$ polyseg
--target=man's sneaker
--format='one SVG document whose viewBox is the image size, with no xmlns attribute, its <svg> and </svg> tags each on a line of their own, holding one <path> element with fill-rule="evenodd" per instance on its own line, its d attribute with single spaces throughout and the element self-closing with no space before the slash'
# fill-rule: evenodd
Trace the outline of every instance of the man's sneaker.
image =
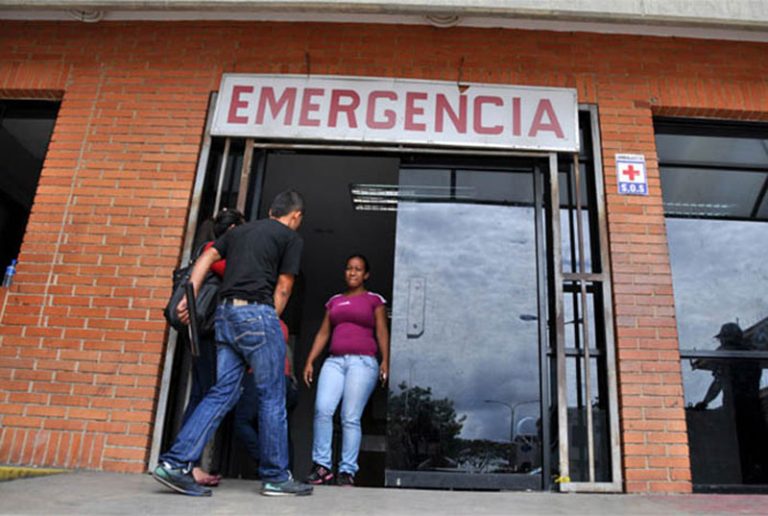
<svg viewBox="0 0 768 516">
<path fill-rule="evenodd" d="M 321 465 L 315 463 L 310 474 L 308 476 L 306 480 L 309 484 L 318 485 L 324 484 L 328 484 L 332 483 L 334 476 L 333 472 Z"/>
<path fill-rule="evenodd" d="M 311 495 L 313 491 L 313 487 L 305 483 L 297 482 L 291 476 L 288 479 L 282 482 L 264 482 L 262 485 L 261 494 L 267 496 L 302 496 Z"/>
<path fill-rule="evenodd" d="M 344 472 L 340 472 L 337 478 L 337 485 L 345 487 L 354 487 L 354 475 Z"/>
<path fill-rule="evenodd" d="M 212 492 L 209 488 L 200 485 L 196 483 L 190 471 L 183 468 L 173 468 L 167 463 L 160 463 L 152 472 L 152 477 L 159 482 L 173 490 L 186 495 L 195 496 L 211 496 Z"/>
</svg>

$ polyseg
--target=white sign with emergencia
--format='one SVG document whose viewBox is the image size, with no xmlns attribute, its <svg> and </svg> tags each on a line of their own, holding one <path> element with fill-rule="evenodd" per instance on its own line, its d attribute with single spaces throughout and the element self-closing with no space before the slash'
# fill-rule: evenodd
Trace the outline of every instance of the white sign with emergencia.
<svg viewBox="0 0 768 516">
<path fill-rule="evenodd" d="M 579 145 L 577 93 L 574 89 L 473 84 L 358 77 L 234 74 L 223 74 L 210 133 L 215 136 L 246 137 L 267 139 L 386 143 L 578 152 Z"/>
<path fill-rule="evenodd" d="M 645 159 L 644 155 L 628 154 L 615 154 L 617 174 L 618 188 L 618 194 L 629 195 L 648 195 L 648 184 L 647 180 Z"/>
</svg>

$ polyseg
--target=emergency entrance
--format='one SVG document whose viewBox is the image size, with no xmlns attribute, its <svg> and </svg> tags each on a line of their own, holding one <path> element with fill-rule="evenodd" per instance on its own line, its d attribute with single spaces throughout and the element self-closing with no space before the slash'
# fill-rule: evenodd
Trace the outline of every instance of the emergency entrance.
<svg viewBox="0 0 768 516">
<path fill-rule="evenodd" d="M 342 290 L 344 258 L 355 252 L 368 256 L 372 269 L 368 289 L 387 298 L 391 340 L 390 380 L 386 386 L 377 388 L 364 414 L 358 485 L 463 489 L 620 489 L 614 358 L 601 180 L 596 155 L 595 111 L 586 109 L 579 114 L 581 153 L 565 152 L 351 144 L 347 142 L 286 141 L 236 137 L 207 138 L 198 175 L 195 201 L 199 208 L 189 221 L 186 249 L 191 249 L 198 224 L 224 207 L 239 208 L 249 220 L 264 217 L 271 198 L 280 191 L 296 188 L 305 198 L 308 212 L 300 232 L 305 242 L 302 270 L 286 314 L 295 371 L 301 371 L 330 296 Z M 301 387 L 299 406 L 291 417 L 295 475 L 300 478 L 310 470 L 314 391 Z M 229 437 L 214 446 L 212 461 L 230 476 L 247 476 L 252 469 Z M 461 128 L 462 104 L 492 113 L 496 102 L 491 94 L 454 102 L 454 126 Z M 247 118 L 248 108 L 241 93 L 223 113 Z M 167 428 L 182 399 L 162 408 Z M 263 108 L 282 115 L 281 96 L 274 96 Z M 541 127 L 552 126 L 558 111 L 537 115 Z M 476 128 L 496 126 L 486 116 Z M 176 362 L 184 362 L 184 349 L 176 349 Z M 512 95 L 509 106 L 522 105 Z M 340 445 L 340 427 L 333 440 Z"/>
</svg>

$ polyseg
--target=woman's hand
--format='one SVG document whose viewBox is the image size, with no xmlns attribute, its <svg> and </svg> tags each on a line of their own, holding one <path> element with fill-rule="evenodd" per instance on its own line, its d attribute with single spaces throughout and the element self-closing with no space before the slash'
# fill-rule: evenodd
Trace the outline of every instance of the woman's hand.
<svg viewBox="0 0 768 516">
<path fill-rule="evenodd" d="M 387 380 L 389 376 L 389 371 L 388 373 L 389 365 L 385 362 L 380 363 L 379 378 L 382 385 L 385 385 Z"/>
<path fill-rule="evenodd" d="M 307 362 L 303 371 L 302 376 L 307 387 L 311 387 L 313 379 L 313 366 L 312 362 Z"/>
<path fill-rule="evenodd" d="M 305 366 L 302 377 L 307 387 L 311 387 L 313 380 L 313 375 L 314 371 L 313 364 L 315 360 L 319 357 L 327 342 L 331 333 L 330 317 L 327 309 L 326 310 L 323 321 L 316 335 Z"/>
</svg>

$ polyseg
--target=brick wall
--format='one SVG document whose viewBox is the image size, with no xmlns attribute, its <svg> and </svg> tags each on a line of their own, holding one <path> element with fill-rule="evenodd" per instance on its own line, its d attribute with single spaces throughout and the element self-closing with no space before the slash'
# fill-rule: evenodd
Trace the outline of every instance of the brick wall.
<svg viewBox="0 0 768 516">
<path fill-rule="evenodd" d="M 580 102 L 598 103 L 602 135 L 615 298 L 624 466 L 627 491 L 690 491 L 690 475 L 673 299 L 652 124 L 653 112 L 764 120 L 768 114 L 767 44 L 485 29 L 449 29 L 386 25 L 243 23 L 101 23 L 97 24 L 4 22 L 0 38 L 0 97 L 60 96 L 62 103 L 22 250 L 16 283 L 4 300 L 0 321 L 0 463 L 31 464 L 139 472 L 145 469 L 165 339 L 165 326 L 160 311 L 168 291 L 170 270 L 177 263 L 209 93 L 217 88 L 221 72 L 342 74 L 569 87 L 578 88 Z M 647 159 L 651 196 L 623 198 L 615 194 L 614 153 L 644 153 Z"/>
</svg>

